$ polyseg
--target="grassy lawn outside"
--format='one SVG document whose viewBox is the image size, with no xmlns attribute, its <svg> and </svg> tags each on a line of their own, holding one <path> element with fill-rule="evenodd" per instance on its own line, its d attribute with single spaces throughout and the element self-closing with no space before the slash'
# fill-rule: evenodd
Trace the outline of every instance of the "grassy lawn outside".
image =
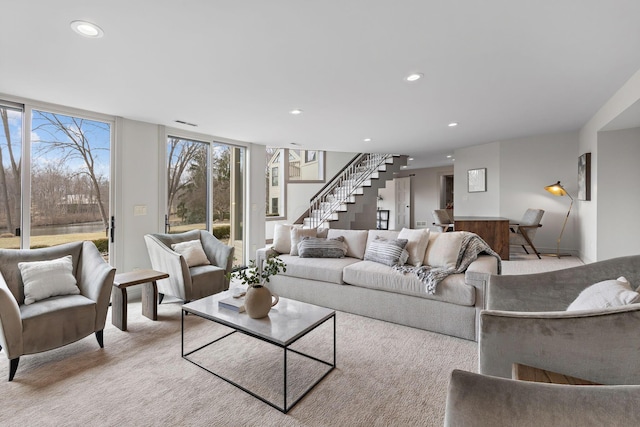
<svg viewBox="0 0 640 427">
<path fill-rule="evenodd" d="M 31 248 L 47 247 L 70 242 L 88 240 L 95 242 L 108 239 L 105 235 L 104 231 L 89 233 L 80 233 L 38 236 L 31 236 L 30 241 Z M 20 249 L 20 237 L 0 237 L 0 248 L 5 249 Z M 227 234 L 226 236 L 218 239 L 228 245 L 229 239 L 227 230 L 230 224 L 226 224 L 215 224 L 213 227 L 213 234 Z M 171 227 L 171 233 L 177 233 L 194 229 L 204 229 L 206 225 L 202 224 L 194 224 Z"/>
</svg>

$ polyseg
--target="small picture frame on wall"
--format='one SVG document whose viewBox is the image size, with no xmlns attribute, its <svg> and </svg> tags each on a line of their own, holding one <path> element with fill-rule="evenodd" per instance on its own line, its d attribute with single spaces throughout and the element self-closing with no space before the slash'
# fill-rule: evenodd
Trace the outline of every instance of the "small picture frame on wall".
<svg viewBox="0 0 640 427">
<path fill-rule="evenodd" d="M 578 200 L 589 201 L 591 200 L 591 153 L 585 153 L 579 157 L 578 166 Z"/>
<path fill-rule="evenodd" d="M 486 192 L 486 168 L 468 169 L 468 193 L 479 192 Z"/>
</svg>

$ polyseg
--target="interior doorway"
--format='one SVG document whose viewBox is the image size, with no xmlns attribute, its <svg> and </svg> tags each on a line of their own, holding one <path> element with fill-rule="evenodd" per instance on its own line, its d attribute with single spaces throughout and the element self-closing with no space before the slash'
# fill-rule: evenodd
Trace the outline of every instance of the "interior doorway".
<svg viewBox="0 0 640 427">
<path fill-rule="evenodd" d="M 454 195 L 454 175 L 442 175 L 440 181 L 440 209 L 445 209 L 449 211 L 451 217 L 453 213 Z"/>
</svg>

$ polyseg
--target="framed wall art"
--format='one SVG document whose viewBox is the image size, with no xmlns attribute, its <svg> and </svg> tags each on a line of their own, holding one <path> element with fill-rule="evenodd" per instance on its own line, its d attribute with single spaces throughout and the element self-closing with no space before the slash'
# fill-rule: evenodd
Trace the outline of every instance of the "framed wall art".
<svg viewBox="0 0 640 427">
<path fill-rule="evenodd" d="M 477 169 L 472 169 L 468 170 L 468 193 L 477 192 L 486 192 L 486 168 L 479 168 Z"/>
<path fill-rule="evenodd" d="M 585 201 L 591 201 L 591 153 L 585 153 L 579 157 L 578 166 L 578 199 Z"/>
</svg>

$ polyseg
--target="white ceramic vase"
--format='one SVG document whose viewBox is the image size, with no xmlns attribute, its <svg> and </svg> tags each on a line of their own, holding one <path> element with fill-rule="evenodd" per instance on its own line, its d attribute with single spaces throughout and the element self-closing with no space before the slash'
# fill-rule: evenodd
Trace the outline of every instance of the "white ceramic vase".
<svg viewBox="0 0 640 427">
<path fill-rule="evenodd" d="M 267 287 L 262 285 L 256 285 L 258 286 L 248 287 L 245 299 L 245 309 L 248 315 L 252 318 L 259 319 L 267 316 L 271 308 L 278 303 L 279 299 L 277 295 L 271 293 Z"/>
</svg>

